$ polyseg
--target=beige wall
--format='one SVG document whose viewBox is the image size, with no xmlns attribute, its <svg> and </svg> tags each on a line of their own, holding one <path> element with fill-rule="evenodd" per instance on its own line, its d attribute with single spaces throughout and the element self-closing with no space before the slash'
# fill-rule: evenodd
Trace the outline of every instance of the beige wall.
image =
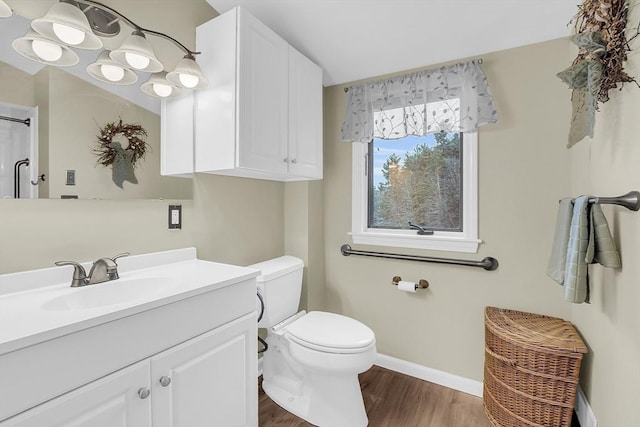
<svg viewBox="0 0 640 427">
<path fill-rule="evenodd" d="M 568 319 L 571 313 L 569 305 L 563 300 L 561 288 L 545 276 L 545 272 L 559 199 L 570 193 L 568 166 L 569 157 L 564 143 L 569 114 L 568 91 L 554 75 L 567 64 L 568 42 L 563 39 L 485 55 L 483 65 L 498 107 L 499 124 L 482 127 L 479 133 L 479 236 L 483 241 L 476 255 L 361 246 L 359 248 L 436 256 L 475 259 L 492 256 L 499 260 L 500 266 L 496 272 L 488 272 L 481 269 L 339 255 L 339 247 L 350 242 L 351 210 L 351 145 L 340 141 L 340 127 L 343 119 L 346 96 L 342 85 L 325 89 L 325 165 L 324 194 L 326 281 L 325 297 L 328 310 L 346 314 L 362 321 L 375 331 L 379 352 L 436 369 L 481 381 L 483 374 L 483 309 L 488 305 L 548 314 Z M 413 294 L 402 293 L 389 283 L 395 274 L 413 282 L 423 278 L 431 282 L 429 290 Z"/>
<path fill-rule="evenodd" d="M 590 267 L 591 289 L 591 304 L 572 305 L 572 321 L 581 332 L 591 351 L 584 360 L 581 383 L 601 427 L 640 426 L 640 414 L 637 408 L 640 398 L 640 290 L 640 214 L 621 207 L 602 206 L 622 258 L 623 267 L 619 272 L 596 265 Z M 589 194 L 603 196 L 613 196 L 623 194 L 631 190 L 640 190 L 640 146 L 638 140 L 640 133 L 640 91 L 633 83 L 624 85 L 622 91 L 612 90 L 610 101 L 601 105 L 601 110 L 596 117 L 596 131 L 593 139 L 586 138 L 570 150 L 571 164 L 571 194 Z M 632 76 L 640 76 L 640 56 L 635 48 L 630 54 L 624 69 Z M 640 10 L 632 8 L 632 22 L 637 22 L 640 16 Z"/>
<path fill-rule="evenodd" d="M 24 106 L 32 107 L 36 105 L 34 99 L 34 81 L 33 76 L 18 69 L 10 65 L 0 61 L 0 102 Z"/>
</svg>

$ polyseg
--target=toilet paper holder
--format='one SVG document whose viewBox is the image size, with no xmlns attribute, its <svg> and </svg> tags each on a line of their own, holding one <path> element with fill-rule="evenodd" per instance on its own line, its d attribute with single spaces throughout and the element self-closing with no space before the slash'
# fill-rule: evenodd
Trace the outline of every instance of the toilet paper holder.
<svg viewBox="0 0 640 427">
<path fill-rule="evenodd" d="M 426 289 L 430 286 L 428 281 L 424 279 L 420 279 L 418 283 L 415 284 L 415 288 L 416 290 L 421 289 Z M 394 276 L 392 279 L 392 284 L 397 286 L 398 284 L 402 279 L 400 276 Z"/>
</svg>

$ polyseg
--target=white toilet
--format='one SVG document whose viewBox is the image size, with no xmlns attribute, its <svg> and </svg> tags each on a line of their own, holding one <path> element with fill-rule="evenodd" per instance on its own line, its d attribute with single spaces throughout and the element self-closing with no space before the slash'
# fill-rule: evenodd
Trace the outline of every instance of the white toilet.
<svg viewBox="0 0 640 427">
<path fill-rule="evenodd" d="M 369 424 L 357 375 L 371 367 L 376 356 L 375 336 L 372 330 L 360 322 L 342 315 L 317 311 L 296 313 L 299 303 L 304 263 L 299 259 L 288 255 L 249 266 L 263 272 L 257 279 L 259 292 L 264 304 L 264 311 L 258 327 L 267 328 L 268 349 L 263 355 L 263 388 L 267 395 L 281 407 L 312 424 L 323 427 L 361 427 Z"/>
</svg>

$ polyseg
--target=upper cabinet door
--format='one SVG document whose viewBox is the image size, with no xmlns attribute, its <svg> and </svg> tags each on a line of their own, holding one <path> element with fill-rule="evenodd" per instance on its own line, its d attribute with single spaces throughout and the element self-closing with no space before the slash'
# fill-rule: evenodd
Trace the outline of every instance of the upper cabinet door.
<svg viewBox="0 0 640 427">
<path fill-rule="evenodd" d="M 275 33 L 243 9 L 239 7 L 238 87 L 238 123 L 239 159 L 238 163 L 240 167 L 286 174 L 288 161 L 287 149 L 288 123 L 288 44 Z"/>
<path fill-rule="evenodd" d="M 322 173 L 322 69 L 292 47 L 289 48 L 289 173 L 296 176 L 321 179 Z"/>
</svg>

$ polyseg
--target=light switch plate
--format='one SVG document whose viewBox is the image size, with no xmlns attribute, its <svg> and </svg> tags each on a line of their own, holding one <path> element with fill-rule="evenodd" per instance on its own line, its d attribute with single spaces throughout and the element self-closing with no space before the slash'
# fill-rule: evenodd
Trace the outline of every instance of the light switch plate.
<svg viewBox="0 0 640 427">
<path fill-rule="evenodd" d="M 75 175 L 76 171 L 74 170 L 67 170 L 66 173 L 66 185 L 75 185 Z"/>
<path fill-rule="evenodd" d="M 181 229 L 182 219 L 181 205 L 169 205 L 168 212 L 168 229 Z"/>
</svg>

